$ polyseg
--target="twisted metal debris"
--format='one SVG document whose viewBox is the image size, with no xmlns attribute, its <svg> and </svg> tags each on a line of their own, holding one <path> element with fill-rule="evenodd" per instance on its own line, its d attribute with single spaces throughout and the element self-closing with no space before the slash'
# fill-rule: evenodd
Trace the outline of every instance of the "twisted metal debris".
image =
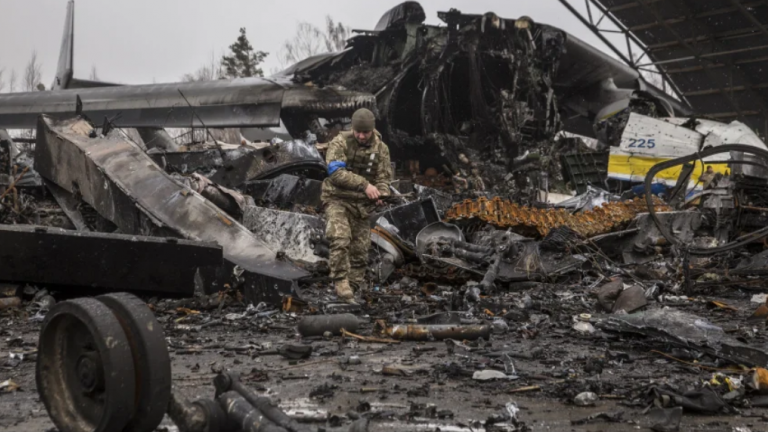
<svg viewBox="0 0 768 432">
<path fill-rule="evenodd" d="M 524 206 L 496 197 L 489 199 L 482 197 L 475 200 L 466 200 L 455 205 L 446 212 L 445 220 L 449 222 L 464 223 L 479 220 L 503 229 L 509 228 L 513 231 L 522 235 L 545 237 L 555 227 L 567 226 L 585 237 L 589 237 L 622 229 L 637 215 L 649 211 L 646 203 L 638 198 L 626 201 L 606 203 L 592 210 L 576 214 L 572 214 L 563 209 L 541 209 Z M 656 211 L 671 211 L 670 207 L 654 196 L 653 203 Z"/>
</svg>

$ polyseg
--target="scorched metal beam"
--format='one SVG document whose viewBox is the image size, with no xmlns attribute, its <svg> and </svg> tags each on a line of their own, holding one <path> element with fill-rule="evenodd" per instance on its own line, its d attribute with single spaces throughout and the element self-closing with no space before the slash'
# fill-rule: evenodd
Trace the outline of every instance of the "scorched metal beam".
<svg viewBox="0 0 768 432">
<path fill-rule="evenodd" d="M 181 294 L 191 296 L 194 291 L 194 277 L 199 268 L 220 267 L 222 263 L 222 248 L 214 243 L 131 235 L 73 231 L 56 228 L 18 225 L 0 225 L 0 244 L 4 245 L 0 250 L 0 280 L 11 282 L 20 282 L 55 285 L 59 287 L 82 287 L 124 291 L 143 291 Z"/>
<path fill-rule="evenodd" d="M 93 128 L 81 118 L 57 122 L 46 116 L 41 116 L 38 123 L 35 167 L 41 175 L 71 193 L 79 193 L 83 200 L 95 208 L 102 216 L 116 224 L 123 233 L 177 237 L 215 242 L 223 247 L 224 259 L 245 270 L 246 295 L 253 300 L 276 300 L 280 294 L 286 294 L 297 288 L 297 280 L 309 274 L 287 262 L 277 260 L 275 252 L 269 249 L 245 227 L 233 220 L 221 209 L 167 174 L 133 143 L 119 136 L 89 138 Z"/>
</svg>

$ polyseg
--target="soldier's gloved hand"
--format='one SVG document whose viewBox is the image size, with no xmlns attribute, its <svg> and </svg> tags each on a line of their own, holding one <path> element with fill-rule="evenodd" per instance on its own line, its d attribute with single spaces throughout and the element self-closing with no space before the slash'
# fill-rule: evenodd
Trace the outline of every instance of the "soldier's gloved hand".
<svg viewBox="0 0 768 432">
<path fill-rule="evenodd" d="M 366 187 L 365 191 L 366 195 L 369 199 L 374 200 L 378 199 L 380 197 L 380 193 L 378 189 L 374 186 L 370 184 Z"/>
</svg>

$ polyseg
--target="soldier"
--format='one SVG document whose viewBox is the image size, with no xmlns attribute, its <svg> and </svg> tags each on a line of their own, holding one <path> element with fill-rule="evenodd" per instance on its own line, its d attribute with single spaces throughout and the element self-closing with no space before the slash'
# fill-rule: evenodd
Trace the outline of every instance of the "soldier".
<svg viewBox="0 0 768 432">
<path fill-rule="evenodd" d="M 375 128 L 375 117 L 371 111 L 363 108 L 356 111 L 352 117 L 352 131 L 339 133 L 329 144 L 326 155 L 326 160 L 328 167 L 328 177 L 323 181 L 321 198 L 324 205 L 327 222 L 326 237 L 330 244 L 330 276 L 334 280 L 337 296 L 348 303 L 355 303 L 354 294 L 350 284 L 358 288 L 362 286 L 368 262 L 368 250 L 370 246 L 370 227 L 368 217 L 373 204 L 382 205 L 380 198 L 390 194 L 391 170 L 389 148 L 382 142 L 380 133 Z"/>
</svg>

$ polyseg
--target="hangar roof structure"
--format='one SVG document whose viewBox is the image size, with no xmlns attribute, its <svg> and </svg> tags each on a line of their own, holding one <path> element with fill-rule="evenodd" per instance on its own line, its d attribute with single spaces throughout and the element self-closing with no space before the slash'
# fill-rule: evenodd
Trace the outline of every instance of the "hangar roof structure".
<svg viewBox="0 0 768 432">
<path fill-rule="evenodd" d="M 768 0 L 584 0 L 587 7 L 577 11 L 575 0 L 559 0 L 624 61 L 640 72 L 661 74 L 665 86 L 698 115 L 724 122 L 738 120 L 745 123 L 763 136 L 768 136 Z M 617 34 L 623 37 L 622 43 L 615 43 Z"/>
</svg>

